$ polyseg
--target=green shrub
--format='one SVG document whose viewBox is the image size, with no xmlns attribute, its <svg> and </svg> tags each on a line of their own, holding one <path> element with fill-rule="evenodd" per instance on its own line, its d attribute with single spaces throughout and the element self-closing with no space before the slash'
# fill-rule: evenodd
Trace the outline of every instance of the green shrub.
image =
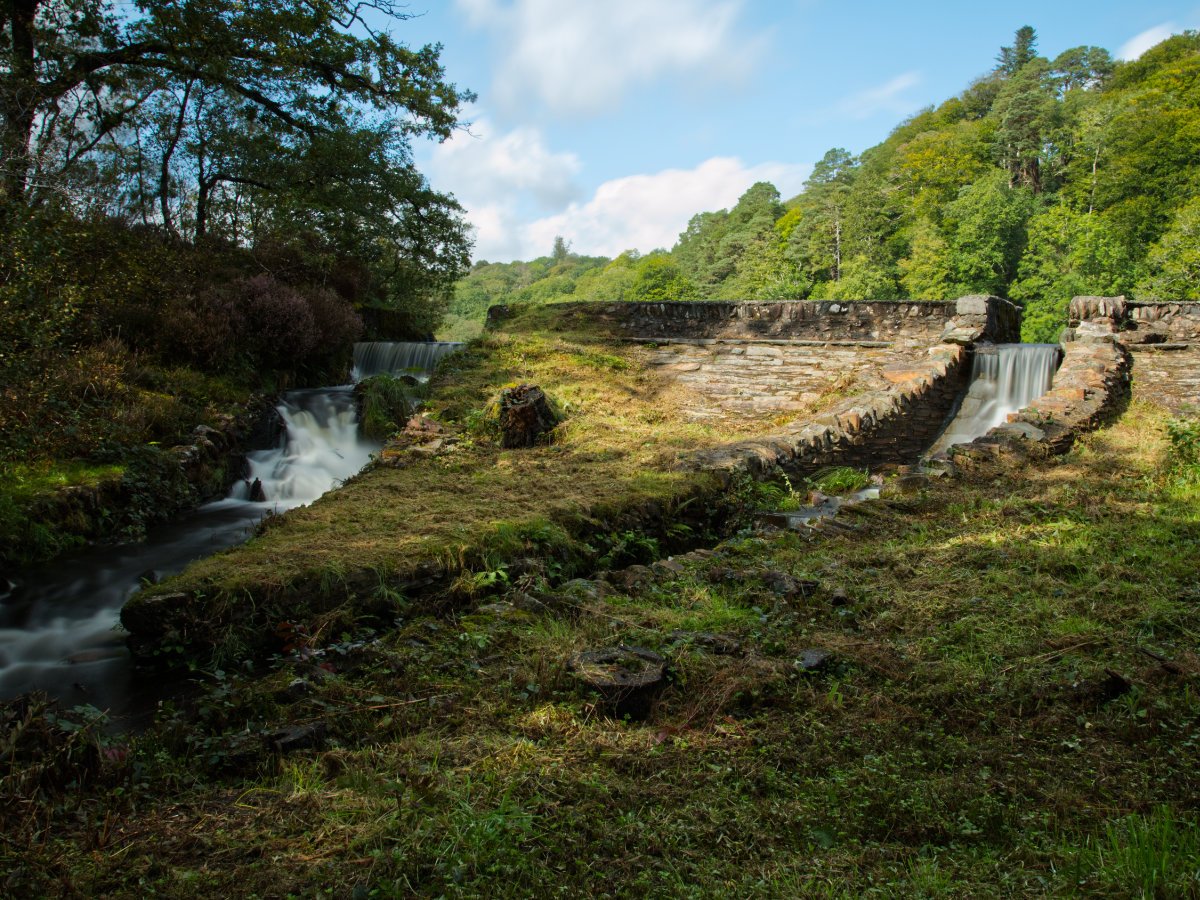
<svg viewBox="0 0 1200 900">
<path fill-rule="evenodd" d="M 402 429 L 414 410 L 413 388 L 402 379 L 388 374 L 379 374 L 363 380 L 359 387 L 362 399 L 362 422 L 361 427 L 363 434 L 378 440 L 384 440 L 392 434 Z"/>
<path fill-rule="evenodd" d="M 849 493 L 863 489 L 870 484 L 870 477 L 866 470 L 860 470 L 849 467 L 837 467 L 824 471 L 808 481 L 812 489 L 831 495 L 837 495 Z"/>
</svg>

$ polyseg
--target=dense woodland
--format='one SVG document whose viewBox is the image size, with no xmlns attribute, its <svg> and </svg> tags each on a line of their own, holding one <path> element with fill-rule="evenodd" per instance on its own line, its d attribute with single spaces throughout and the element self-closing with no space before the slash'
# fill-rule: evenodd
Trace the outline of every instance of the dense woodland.
<svg viewBox="0 0 1200 900">
<path fill-rule="evenodd" d="M 1050 59 L 1038 55 L 1035 31 L 1026 26 L 1000 51 L 993 69 L 953 98 L 902 123 L 885 141 L 858 156 L 833 148 L 816 164 L 802 194 L 785 201 L 769 183 L 754 184 L 732 209 L 695 214 L 673 248 L 640 256 L 634 251 L 609 259 L 573 255 L 560 239 L 549 257 L 507 264 L 479 262 L 457 286 L 450 319 L 451 333 L 470 334 L 489 304 L 592 300 L 944 299 L 976 292 L 1007 296 L 1025 306 L 1025 340 L 1056 341 L 1072 295 L 1125 295 L 1137 298 L 1200 300 L 1200 36 L 1193 32 L 1172 37 L 1132 62 L 1114 62 L 1108 50 L 1079 46 Z"/>
<path fill-rule="evenodd" d="M 409 16 L 399 4 L 322 1 L 306 3 L 145 0 L 129 6 L 101 0 L 28 0 L 0 5 L 0 284 L 0 461 L 103 456 L 112 448 L 169 439 L 247 392 L 344 375 L 350 344 L 367 330 L 401 336 L 426 336 L 440 319 L 452 285 L 465 269 L 470 245 L 457 202 L 433 190 L 412 162 L 412 140 L 448 138 L 469 95 L 445 80 L 437 45 L 412 49 L 390 36 Z"/>
</svg>

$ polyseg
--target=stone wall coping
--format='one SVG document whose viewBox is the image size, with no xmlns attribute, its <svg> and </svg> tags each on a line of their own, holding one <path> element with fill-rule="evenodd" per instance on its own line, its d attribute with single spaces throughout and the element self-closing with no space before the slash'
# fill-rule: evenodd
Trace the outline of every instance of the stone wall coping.
<svg viewBox="0 0 1200 900">
<path fill-rule="evenodd" d="M 564 320 L 586 321 L 619 337 L 634 335 L 651 340 L 761 338 L 817 341 L 813 346 L 845 341 L 851 346 L 894 344 L 923 345 L 940 340 L 967 346 L 978 340 L 1012 341 L 1018 338 L 1020 311 L 1012 302 L 995 296 L 971 295 L 949 300 L 900 299 L 739 301 L 727 300 L 650 302 L 646 301 L 570 301 L 552 305 Z M 498 327 L 515 308 L 495 305 L 488 310 L 487 327 Z"/>
<path fill-rule="evenodd" d="M 676 344 L 694 346 L 728 345 L 737 346 L 752 344 L 809 347 L 848 347 L 872 349 L 877 348 L 888 348 L 894 346 L 893 341 L 838 340 L 811 340 L 772 338 L 664 338 L 627 336 L 619 339 L 627 343 L 640 343 L 664 346 Z"/>
</svg>

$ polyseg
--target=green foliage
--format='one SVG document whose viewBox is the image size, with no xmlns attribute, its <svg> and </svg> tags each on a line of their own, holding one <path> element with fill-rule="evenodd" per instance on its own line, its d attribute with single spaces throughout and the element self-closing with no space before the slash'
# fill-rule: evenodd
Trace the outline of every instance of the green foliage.
<svg viewBox="0 0 1200 900">
<path fill-rule="evenodd" d="M 362 415 L 361 427 L 364 434 L 377 440 L 384 440 L 403 428 L 414 411 L 413 388 L 402 378 L 386 374 L 379 374 L 363 380 L 357 388 L 361 393 Z"/>
<path fill-rule="evenodd" d="M 851 467 L 837 467 L 821 473 L 816 477 L 808 481 L 810 487 L 823 493 L 831 495 L 840 495 L 854 492 L 867 487 L 871 483 L 869 473 L 864 470 L 855 469 Z"/>
<path fill-rule="evenodd" d="M 1178 463 L 1190 466 L 1200 464 L 1200 417 L 1191 416 L 1169 419 L 1166 424 L 1166 430 L 1170 445 L 1173 459 Z"/>
<path fill-rule="evenodd" d="M 1051 61 L 1038 55 L 1036 31 L 1025 25 L 1000 52 L 995 69 L 955 97 L 900 124 L 885 141 L 856 157 L 837 147 L 820 159 L 801 194 L 782 204 L 770 184 L 755 184 L 729 210 L 696 213 L 669 254 L 687 280 L 673 281 L 666 263 L 648 263 L 630 254 L 599 264 L 570 283 L 549 280 L 533 302 L 630 299 L 634 281 L 655 268 L 654 286 L 639 284 L 638 290 L 658 299 L 945 299 L 969 293 L 1008 295 L 1023 304 L 1025 340 L 1055 341 L 1065 323 L 1069 298 L 1079 294 L 1128 294 L 1137 298 L 1198 299 L 1197 194 L 1200 189 L 1200 35 L 1190 32 L 1170 38 L 1132 62 L 1114 62 L 1106 49 L 1090 46 L 1071 47 Z M 521 286 L 507 283 L 490 292 L 493 303 L 515 299 Z"/>
<path fill-rule="evenodd" d="M 946 223 L 949 230 L 955 282 L 953 290 L 959 294 L 1006 294 L 1008 284 L 1014 275 L 1025 245 L 1025 224 L 1033 210 L 1033 197 L 1026 189 L 1010 187 L 1005 172 L 993 171 L 963 190 L 958 198 L 945 209 Z"/>
<path fill-rule="evenodd" d="M 898 262 L 905 297 L 923 300 L 944 300 L 950 298 L 953 275 L 948 244 L 939 231 L 927 218 L 918 222 L 912 236 L 909 255 Z"/>
<path fill-rule="evenodd" d="M 1020 261 L 1017 279 L 1009 286 L 1012 298 L 1023 303 L 1022 339 L 1031 342 L 1056 342 L 1066 324 L 1068 307 L 1072 297 L 1082 295 L 1114 295 L 1124 293 L 1128 288 L 1131 266 L 1102 214 L 1077 213 L 1064 205 L 1057 205 L 1035 215 L 1028 224 L 1028 247 Z"/>
<path fill-rule="evenodd" d="M 660 302 L 697 299 L 697 290 L 695 284 L 684 273 L 676 262 L 665 254 L 652 254 L 639 261 L 632 282 L 626 295 L 626 300 L 642 302 Z"/>
<path fill-rule="evenodd" d="M 1193 198 L 1177 211 L 1169 228 L 1150 249 L 1146 261 L 1149 273 L 1138 285 L 1136 291 L 1138 296 L 1146 299 L 1200 301 L 1200 196 Z"/>
<path fill-rule="evenodd" d="M 1168 805 L 1158 805 L 1147 815 L 1131 815 L 1106 824 L 1102 834 L 1087 841 L 1080 850 L 1072 868 L 1101 890 L 1132 897 L 1180 897 L 1192 895 L 1200 886 L 1200 826 L 1192 818 L 1179 814 Z"/>
</svg>

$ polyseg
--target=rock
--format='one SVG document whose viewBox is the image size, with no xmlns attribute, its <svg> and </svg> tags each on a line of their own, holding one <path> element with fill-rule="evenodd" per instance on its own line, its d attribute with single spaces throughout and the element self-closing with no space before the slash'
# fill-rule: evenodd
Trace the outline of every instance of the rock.
<svg viewBox="0 0 1200 900">
<path fill-rule="evenodd" d="M 500 395 L 500 427 L 503 435 L 502 447 L 509 449 L 534 446 L 541 437 L 554 429 L 559 421 L 542 390 L 534 385 L 522 384 L 516 387 L 503 389 Z"/>
<path fill-rule="evenodd" d="M 825 672 L 832 666 L 836 659 L 835 655 L 830 651 L 817 648 L 810 648 L 801 651 L 796 660 L 797 667 L 806 672 Z"/>
<path fill-rule="evenodd" d="M 308 749 L 317 749 L 323 746 L 327 732 L 326 722 L 320 721 L 305 725 L 295 726 L 275 731 L 266 735 L 266 742 L 269 749 L 280 754 L 286 754 L 296 751 Z"/>
<path fill-rule="evenodd" d="M 602 600 L 612 592 L 611 586 L 602 581 L 591 581 L 584 579 L 572 579 L 559 587 L 557 592 L 567 598 L 575 601 L 594 602 Z"/>
<path fill-rule="evenodd" d="M 610 584 L 628 593 L 635 593 L 640 590 L 653 580 L 654 574 L 651 569 L 643 565 L 635 565 L 622 570 L 609 573 L 607 579 Z"/>
<path fill-rule="evenodd" d="M 425 443 L 415 445 L 409 448 L 411 453 L 424 456 L 434 456 L 439 454 L 443 450 L 444 442 L 441 438 L 436 438 Z"/>
<path fill-rule="evenodd" d="M 660 560 L 651 565 L 651 570 L 656 574 L 663 577 L 671 577 L 683 574 L 685 570 L 684 566 L 672 559 Z"/>
<path fill-rule="evenodd" d="M 880 492 L 881 498 L 887 498 L 916 495 L 930 486 L 930 477 L 925 474 L 914 473 L 906 475 L 901 475 L 886 481 Z"/>
<path fill-rule="evenodd" d="M 517 610 L 513 603 L 506 600 L 500 600 L 477 607 L 477 612 L 491 614 L 502 617 L 515 613 Z"/>
<path fill-rule="evenodd" d="M 616 647 L 585 651 L 574 654 L 568 659 L 567 670 L 580 682 L 600 695 L 601 702 L 612 709 L 615 714 L 640 719 L 648 714 L 651 701 L 664 684 L 666 676 L 666 659 L 647 649 L 635 646 L 621 645 Z"/>
<path fill-rule="evenodd" d="M 261 481 L 258 477 L 250 485 L 248 499 L 252 502 L 266 502 L 268 499 Z"/>
<path fill-rule="evenodd" d="M 751 573 L 746 571 L 724 566 L 714 566 L 707 571 L 706 577 L 709 582 L 714 584 L 739 582 L 747 580 L 752 577 Z"/>
<path fill-rule="evenodd" d="M 404 430 L 406 434 L 415 436 L 426 435 L 439 435 L 445 432 L 444 426 L 429 417 L 421 415 L 414 415 L 407 422 Z"/>
<path fill-rule="evenodd" d="M 533 596 L 527 593 L 519 591 L 514 591 L 506 595 L 506 600 L 517 610 L 533 614 L 541 614 L 547 612 L 548 608 L 545 603 Z"/>
<path fill-rule="evenodd" d="M 673 646 L 688 645 L 700 648 L 715 655 L 742 655 L 742 646 L 740 642 L 730 636 L 712 633 L 677 630 L 666 635 Z"/>
<path fill-rule="evenodd" d="M 796 597 L 806 597 L 812 594 L 819 586 L 818 582 L 810 580 L 802 580 L 776 570 L 768 570 L 759 574 L 760 579 L 767 588 L 777 595 L 785 599 L 792 599 Z"/>
<path fill-rule="evenodd" d="M 297 702 L 312 693 L 313 685 L 303 677 L 299 677 L 294 679 L 285 687 L 274 694 L 275 698 L 278 702 L 286 704 Z"/>
</svg>

